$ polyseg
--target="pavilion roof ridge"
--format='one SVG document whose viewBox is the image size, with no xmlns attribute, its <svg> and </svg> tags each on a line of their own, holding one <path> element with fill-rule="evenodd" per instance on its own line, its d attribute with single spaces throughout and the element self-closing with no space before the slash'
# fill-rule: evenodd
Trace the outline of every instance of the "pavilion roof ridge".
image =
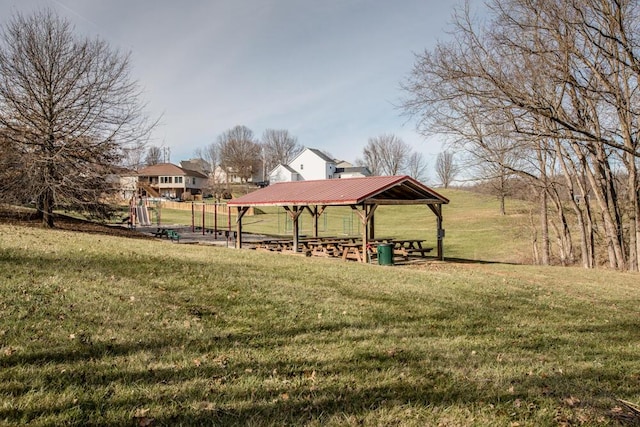
<svg viewBox="0 0 640 427">
<path fill-rule="evenodd" d="M 229 201 L 229 206 L 271 206 L 298 205 L 350 205 L 362 203 L 369 199 L 383 197 L 389 201 L 396 200 L 407 202 L 414 200 L 418 203 L 422 203 L 426 200 L 430 200 L 432 204 L 445 204 L 450 203 L 448 199 L 420 182 L 407 175 L 360 177 L 338 179 L 280 182 Z"/>
</svg>

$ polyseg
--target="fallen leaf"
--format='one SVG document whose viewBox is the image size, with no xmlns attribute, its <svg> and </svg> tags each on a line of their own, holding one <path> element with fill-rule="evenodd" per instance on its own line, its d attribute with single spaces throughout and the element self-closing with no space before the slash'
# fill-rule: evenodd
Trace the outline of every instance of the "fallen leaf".
<svg viewBox="0 0 640 427">
<path fill-rule="evenodd" d="M 149 409 L 147 408 L 139 408 L 138 410 L 137 408 L 134 414 L 134 418 L 140 418 L 146 416 L 149 411 Z"/>
<path fill-rule="evenodd" d="M 143 417 L 138 419 L 138 425 L 141 427 L 150 427 L 154 425 L 154 421 L 156 421 L 152 418 Z"/>
<path fill-rule="evenodd" d="M 572 396 L 569 397 L 565 399 L 565 403 L 572 407 L 579 403 L 580 403 L 580 401 L 579 399 Z"/>
</svg>

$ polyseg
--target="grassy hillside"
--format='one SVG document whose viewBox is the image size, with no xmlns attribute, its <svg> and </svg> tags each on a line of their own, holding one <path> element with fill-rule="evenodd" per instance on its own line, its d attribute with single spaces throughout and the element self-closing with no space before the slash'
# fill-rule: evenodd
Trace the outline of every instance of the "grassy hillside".
<svg viewBox="0 0 640 427">
<path fill-rule="evenodd" d="M 637 274 L 496 264 L 434 263 L 419 267 L 383 267 L 330 260 L 207 247 L 0 225 L 0 425 L 327 425 L 492 426 L 615 425 L 633 419 L 617 399 L 640 403 L 640 324 Z M 456 245 L 462 258 L 481 240 L 495 238 L 494 222 L 478 214 L 471 219 L 452 205 L 447 213 L 448 244 Z M 469 228 L 454 231 L 453 222 L 465 217 Z M 485 238 L 470 238 L 472 230 L 486 230 Z"/>
</svg>

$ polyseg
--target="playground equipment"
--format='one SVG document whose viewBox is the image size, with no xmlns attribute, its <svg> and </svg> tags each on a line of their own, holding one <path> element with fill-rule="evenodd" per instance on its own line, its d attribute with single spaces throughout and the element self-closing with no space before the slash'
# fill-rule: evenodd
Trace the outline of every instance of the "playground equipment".
<svg viewBox="0 0 640 427">
<path fill-rule="evenodd" d="M 201 231 L 203 236 L 208 233 L 216 235 L 221 234 L 225 227 L 220 225 L 218 218 L 219 213 L 222 213 L 230 219 L 230 212 L 225 203 L 203 203 L 191 202 L 191 232 Z"/>
<path fill-rule="evenodd" d="M 140 226 L 150 226 L 151 224 L 149 216 L 149 213 L 146 205 L 141 205 L 143 206 L 136 206 L 136 217 Z"/>
<path fill-rule="evenodd" d="M 137 204 L 133 197 L 130 202 L 130 225 L 133 229 L 137 226 L 150 226 L 152 225 L 148 208 L 145 200 L 141 198 Z"/>
</svg>

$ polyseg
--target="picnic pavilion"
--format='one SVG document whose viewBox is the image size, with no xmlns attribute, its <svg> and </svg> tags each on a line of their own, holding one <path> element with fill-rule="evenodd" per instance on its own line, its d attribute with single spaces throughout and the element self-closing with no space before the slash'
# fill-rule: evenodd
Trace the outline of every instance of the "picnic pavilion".
<svg viewBox="0 0 640 427">
<path fill-rule="evenodd" d="M 369 242 L 375 238 L 375 226 L 374 213 L 379 205 L 425 205 L 436 216 L 437 259 L 444 260 L 443 243 L 444 235 L 442 209 L 442 204 L 448 204 L 449 200 L 425 185 L 408 176 L 373 176 L 367 177 L 287 182 L 276 183 L 238 198 L 229 201 L 228 206 L 237 208 L 237 231 L 236 248 L 242 248 L 242 219 L 250 207 L 281 206 L 292 218 L 293 249 L 296 253 L 299 249 L 299 231 L 298 220 L 301 214 L 306 211 L 313 216 L 313 235 L 318 238 L 318 219 L 328 206 L 348 206 L 356 212 L 362 224 L 362 252 L 366 253 Z"/>
</svg>

